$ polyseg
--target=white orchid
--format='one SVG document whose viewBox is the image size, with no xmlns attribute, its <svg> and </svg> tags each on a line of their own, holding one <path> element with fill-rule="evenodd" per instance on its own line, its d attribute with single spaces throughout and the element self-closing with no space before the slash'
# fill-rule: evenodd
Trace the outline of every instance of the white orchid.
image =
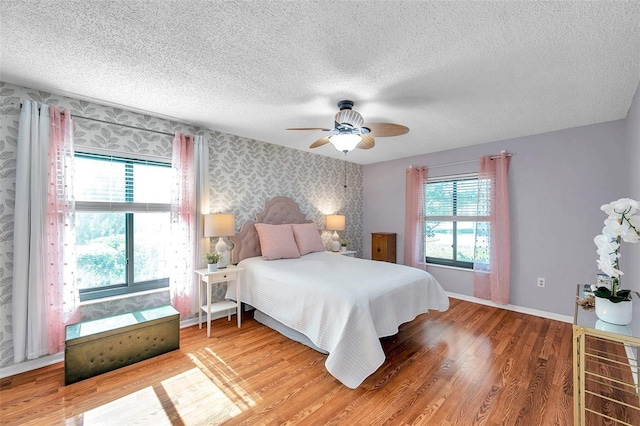
<svg viewBox="0 0 640 426">
<path fill-rule="evenodd" d="M 604 222 L 605 226 L 602 231 L 604 235 L 608 235 L 614 237 L 621 236 L 626 233 L 629 228 L 629 224 L 625 222 L 624 223 L 620 223 L 619 219 L 615 219 L 609 216 Z"/>
<path fill-rule="evenodd" d="M 599 262 L 608 264 L 612 266 L 616 263 L 619 257 L 617 253 L 613 252 L 608 252 L 607 253 L 605 249 L 599 250 L 598 249 L 599 258 Z"/>
<path fill-rule="evenodd" d="M 602 255 L 606 255 L 615 254 L 619 248 L 619 244 L 614 240 L 612 240 L 610 236 L 606 235 L 599 235 L 594 238 L 594 244 L 598 247 L 597 253 L 602 256 Z"/>
<path fill-rule="evenodd" d="M 618 200 L 605 205 L 601 206 L 601 210 L 603 210 L 608 216 L 612 217 L 616 217 L 622 213 L 626 213 L 630 216 L 636 214 L 639 208 L 639 202 L 632 199 L 626 198 L 622 198 Z"/>
<path fill-rule="evenodd" d="M 621 236 L 624 242 L 631 243 L 637 243 L 640 239 L 640 235 L 636 232 L 627 232 Z"/>
<path fill-rule="evenodd" d="M 618 200 L 601 206 L 601 210 L 609 216 L 604 222 L 605 225 L 602 231 L 602 235 L 598 235 L 594 238 L 594 242 L 597 247 L 597 253 L 599 256 L 597 263 L 599 269 L 606 274 L 612 277 L 612 288 L 610 292 L 594 293 L 600 297 L 607 297 L 614 302 L 626 299 L 628 291 L 624 290 L 618 293 L 619 276 L 623 275 L 623 272 L 619 270 L 620 248 L 621 241 L 632 243 L 636 243 L 640 241 L 640 225 L 639 204 L 637 201 L 627 198 L 622 198 Z"/>
<path fill-rule="evenodd" d="M 597 264 L 599 269 L 606 274 L 611 277 L 617 278 L 621 275 L 623 275 L 622 271 L 619 270 L 614 267 L 612 263 L 607 258 L 604 262 L 602 258 L 597 260 Z"/>
</svg>

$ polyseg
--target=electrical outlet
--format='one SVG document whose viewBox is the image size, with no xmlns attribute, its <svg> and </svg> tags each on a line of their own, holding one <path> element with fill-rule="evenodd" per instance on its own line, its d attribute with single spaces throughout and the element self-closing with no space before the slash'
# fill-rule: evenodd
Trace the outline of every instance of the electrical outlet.
<svg viewBox="0 0 640 426">
<path fill-rule="evenodd" d="M 545 287 L 545 278 L 538 278 L 537 281 L 537 286 L 540 287 Z"/>
</svg>

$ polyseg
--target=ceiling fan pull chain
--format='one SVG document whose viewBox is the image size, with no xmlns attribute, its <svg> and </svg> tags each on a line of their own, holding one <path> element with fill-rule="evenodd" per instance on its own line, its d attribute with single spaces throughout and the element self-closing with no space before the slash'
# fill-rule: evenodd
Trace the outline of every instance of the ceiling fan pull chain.
<svg viewBox="0 0 640 426">
<path fill-rule="evenodd" d="M 347 186 L 347 162 L 345 159 L 344 164 L 344 187 L 346 190 Z M 347 154 L 347 152 L 345 152 L 345 157 Z"/>
</svg>

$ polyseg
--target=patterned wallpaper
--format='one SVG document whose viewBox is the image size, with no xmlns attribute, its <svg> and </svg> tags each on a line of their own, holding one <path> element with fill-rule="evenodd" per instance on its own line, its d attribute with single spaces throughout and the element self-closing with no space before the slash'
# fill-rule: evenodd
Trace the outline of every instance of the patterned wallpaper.
<svg viewBox="0 0 640 426">
<path fill-rule="evenodd" d="M 203 135 L 209 139 L 210 173 L 210 212 L 230 212 L 235 213 L 237 228 L 247 220 L 255 220 L 254 214 L 260 211 L 266 200 L 279 195 L 288 196 L 298 203 L 302 212 L 320 227 L 324 228 L 324 215 L 338 213 L 346 215 L 347 229 L 340 236 L 350 240 L 350 248 L 362 255 L 363 204 L 362 191 L 362 166 L 319 155 L 137 113 L 0 82 L 0 367 L 7 367 L 13 363 L 11 311 L 13 246 L 13 229 L 17 133 L 21 101 L 29 99 L 70 109 L 73 115 L 171 133 L 179 131 Z M 171 159 L 171 137 L 155 133 L 75 118 L 75 149 L 97 153 L 109 153 L 137 158 Z M 169 303 L 168 291 L 85 305 L 81 307 L 82 320 L 92 319 Z M 226 289 L 222 285 L 216 292 L 217 299 L 223 298 Z M 324 232 L 323 239 L 329 241 L 329 233 Z M 344 189 L 345 176 L 348 185 Z"/>
</svg>

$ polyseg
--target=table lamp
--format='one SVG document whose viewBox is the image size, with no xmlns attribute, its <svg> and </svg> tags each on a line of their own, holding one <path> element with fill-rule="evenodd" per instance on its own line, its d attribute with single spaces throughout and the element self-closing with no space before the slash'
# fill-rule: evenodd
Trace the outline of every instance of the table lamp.
<svg viewBox="0 0 640 426">
<path fill-rule="evenodd" d="M 220 259 L 218 263 L 218 268 L 225 268 L 230 262 L 230 252 L 224 238 L 235 235 L 235 218 L 234 214 L 222 213 L 206 214 L 205 216 L 204 237 L 219 237 L 218 241 L 215 246 L 215 251 L 220 254 Z"/>
<path fill-rule="evenodd" d="M 340 247 L 339 236 L 337 231 L 341 231 L 345 230 L 345 215 L 327 215 L 325 219 L 325 229 L 328 231 L 334 231 L 332 237 L 331 250 L 335 252 L 340 251 Z"/>
</svg>

